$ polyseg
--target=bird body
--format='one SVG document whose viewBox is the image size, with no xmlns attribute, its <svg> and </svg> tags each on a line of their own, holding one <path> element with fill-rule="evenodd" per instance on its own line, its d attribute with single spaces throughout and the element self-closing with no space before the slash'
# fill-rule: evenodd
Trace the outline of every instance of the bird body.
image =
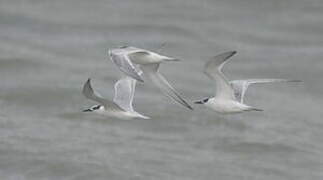
<svg viewBox="0 0 323 180">
<path fill-rule="evenodd" d="M 218 98 L 210 98 L 205 104 L 205 106 L 211 109 L 220 113 L 225 114 L 242 113 L 240 112 L 255 110 L 253 107 L 246 105 L 234 100 L 230 100 Z"/>
<path fill-rule="evenodd" d="M 129 53 L 129 56 L 132 62 L 136 64 L 144 65 L 148 64 L 161 63 L 164 61 L 180 61 L 177 59 L 161 55 L 151 51 L 148 51 L 142 50 L 135 53 Z"/>
</svg>

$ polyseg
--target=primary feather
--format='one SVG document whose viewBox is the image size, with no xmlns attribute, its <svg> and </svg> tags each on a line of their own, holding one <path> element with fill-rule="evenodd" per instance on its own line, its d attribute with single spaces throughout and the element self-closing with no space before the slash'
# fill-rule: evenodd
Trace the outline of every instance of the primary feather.
<svg viewBox="0 0 323 180">
<path fill-rule="evenodd" d="M 231 86 L 222 71 L 222 68 L 229 58 L 236 54 L 236 51 L 229 51 L 231 52 L 226 52 L 216 56 L 205 64 L 204 72 L 211 78 L 215 80 L 216 84 L 216 97 L 226 99 L 230 99 L 235 100 L 233 90 Z"/>
</svg>

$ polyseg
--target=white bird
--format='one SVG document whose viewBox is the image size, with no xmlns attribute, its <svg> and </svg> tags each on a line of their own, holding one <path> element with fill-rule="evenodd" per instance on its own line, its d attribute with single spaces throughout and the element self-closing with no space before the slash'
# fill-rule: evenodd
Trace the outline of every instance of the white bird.
<svg viewBox="0 0 323 180">
<path fill-rule="evenodd" d="M 143 82 L 142 74 L 142 71 L 146 78 L 147 78 L 160 89 L 162 93 L 174 100 L 178 103 L 192 110 L 194 110 L 180 95 L 171 85 L 164 77 L 163 75 L 158 72 L 159 64 L 165 61 L 179 61 L 178 59 L 161 55 L 147 50 L 141 49 L 134 47 L 125 46 L 118 48 L 109 50 L 109 54 L 112 61 L 116 64 L 119 69 L 127 75 L 132 77 L 137 80 Z"/>
<path fill-rule="evenodd" d="M 202 100 L 194 102 L 197 104 L 203 104 L 217 112 L 225 114 L 236 113 L 247 111 L 263 111 L 263 110 L 244 104 L 243 100 L 246 91 L 249 85 L 257 83 L 282 82 L 301 82 L 298 80 L 276 79 L 256 79 L 238 80 L 234 80 L 229 82 L 223 73 L 222 68 L 229 58 L 236 54 L 236 51 L 232 51 L 230 52 L 226 52 L 216 56 L 215 58 L 211 60 L 206 63 L 204 72 L 212 79 L 216 81 L 216 93 L 215 97 L 210 98 L 206 98 Z"/>
<path fill-rule="evenodd" d="M 92 106 L 91 108 L 83 110 L 83 112 L 95 112 L 109 116 L 116 117 L 122 119 L 132 119 L 134 118 L 151 119 L 148 117 L 140 114 L 134 110 L 132 105 L 133 101 L 136 83 L 136 80 L 130 77 L 126 76 L 126 77 L 122 78 L 116 82 L 114 86 L 115 90 L 115 93 L 113 101 L 104 98 L 94 91 L 91 85 L 91 81 L 89 78 L 84 85 L 82 92 L 85 97 L 89 99 L 99 103 L 99 105 Z"/>
</svg>

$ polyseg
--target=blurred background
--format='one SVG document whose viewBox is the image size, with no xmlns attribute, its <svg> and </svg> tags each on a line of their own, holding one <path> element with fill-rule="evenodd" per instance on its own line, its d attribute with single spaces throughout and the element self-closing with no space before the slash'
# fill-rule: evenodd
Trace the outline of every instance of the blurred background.
<svg viewBox="0 0 323 180">
<path fill-rule="evenodd" d="M 319 0 L 198 0 L 167 0 L 159 1 L 137 0 L 0 0 L 0 177 L 4 180 L 30 180 L 147 179 L 172 179 L 194 180 L 198 179 L 245 180 L 321 180 L 323 176 L 323 113 L 322 109 L 323 45 L 323 2 Z M 92 77 L 94 88 L 112 100 L 114 92 L 113 85 L 121 74 L 107 56 L 107 49 L 125 45 L 130 45 L 155 51 L 164 43 L 162 54 L 180 58 L 182 62 L 162 64 L 160 71 L 189 102 L 214 95 L 214 85 L 203 73 L 203 64 L 213 56 L 226 51 L 234 50 L 238 51 L 224 70 L 230 79 L 258 78 L 285 78 L 302 80 L 303 83 L 283 83 L 259 85 L 250 88 L 246 96 L 246 103 L 266 111 L 224 116 L 198 106 L 190 111 L 166 98 L 151 84 L 137 84 L 135 99 L 135 109 L 153 119 L 126 121 L 80 112 L 85 108 L 95 104 L 81 95 L 81 88 L 88 77 Z"/>
</svg>

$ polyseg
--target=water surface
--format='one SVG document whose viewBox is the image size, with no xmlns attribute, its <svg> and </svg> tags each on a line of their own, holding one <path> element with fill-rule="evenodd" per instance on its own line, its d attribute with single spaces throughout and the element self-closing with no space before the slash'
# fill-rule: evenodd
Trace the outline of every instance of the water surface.
<svg viewBox="0 0 323 180">
<path fill-rule="evenodd" d="M 84 179 L 170 179 L 273 180 L 294 180 L 298 179 L 319 180 L 323 178 L 322 88 L 323 54 L 323 3 L 319 0 L 304 1 L 300 0 L 216 0 L 174 0 L 155 1 L 79 0 L 28 0 L 0 0 L 0 173 L 1 179 L 18 180 L 30 179 L 34 180 L 53 179 L 75 180 Z M 84 108 L 95 104 L 82 96 L 81 87 L 88 77 L 92 77 L 94 87 L 106 97 L 113 98 L 113 85 L 121 75 L 107 57 L 107 48 L 130 45 L 157 51 L 162 43 L 166 43 L 162 53 L 182 59 L 180 63 L 163 64 L 160 70 L 189 102 L 215 94 L 212 83 L 202 72 L 204 63 L 213 56 L 224 51 L 237 50 L 237 54 L 224 70 L 230 79 L 257 78 L 287 78 L 304 80 L 299 84 L 275 84 L 254 86 L 248 91 L 246 102 L 265 111 L 226 116 L 219 115 L 199 106 L 192 112 L 164 97 L 151 85 L 137 85 L 135 109 L 153 118 L 149 120 L 124 121 L 80 112 Z"/>
</svg>

